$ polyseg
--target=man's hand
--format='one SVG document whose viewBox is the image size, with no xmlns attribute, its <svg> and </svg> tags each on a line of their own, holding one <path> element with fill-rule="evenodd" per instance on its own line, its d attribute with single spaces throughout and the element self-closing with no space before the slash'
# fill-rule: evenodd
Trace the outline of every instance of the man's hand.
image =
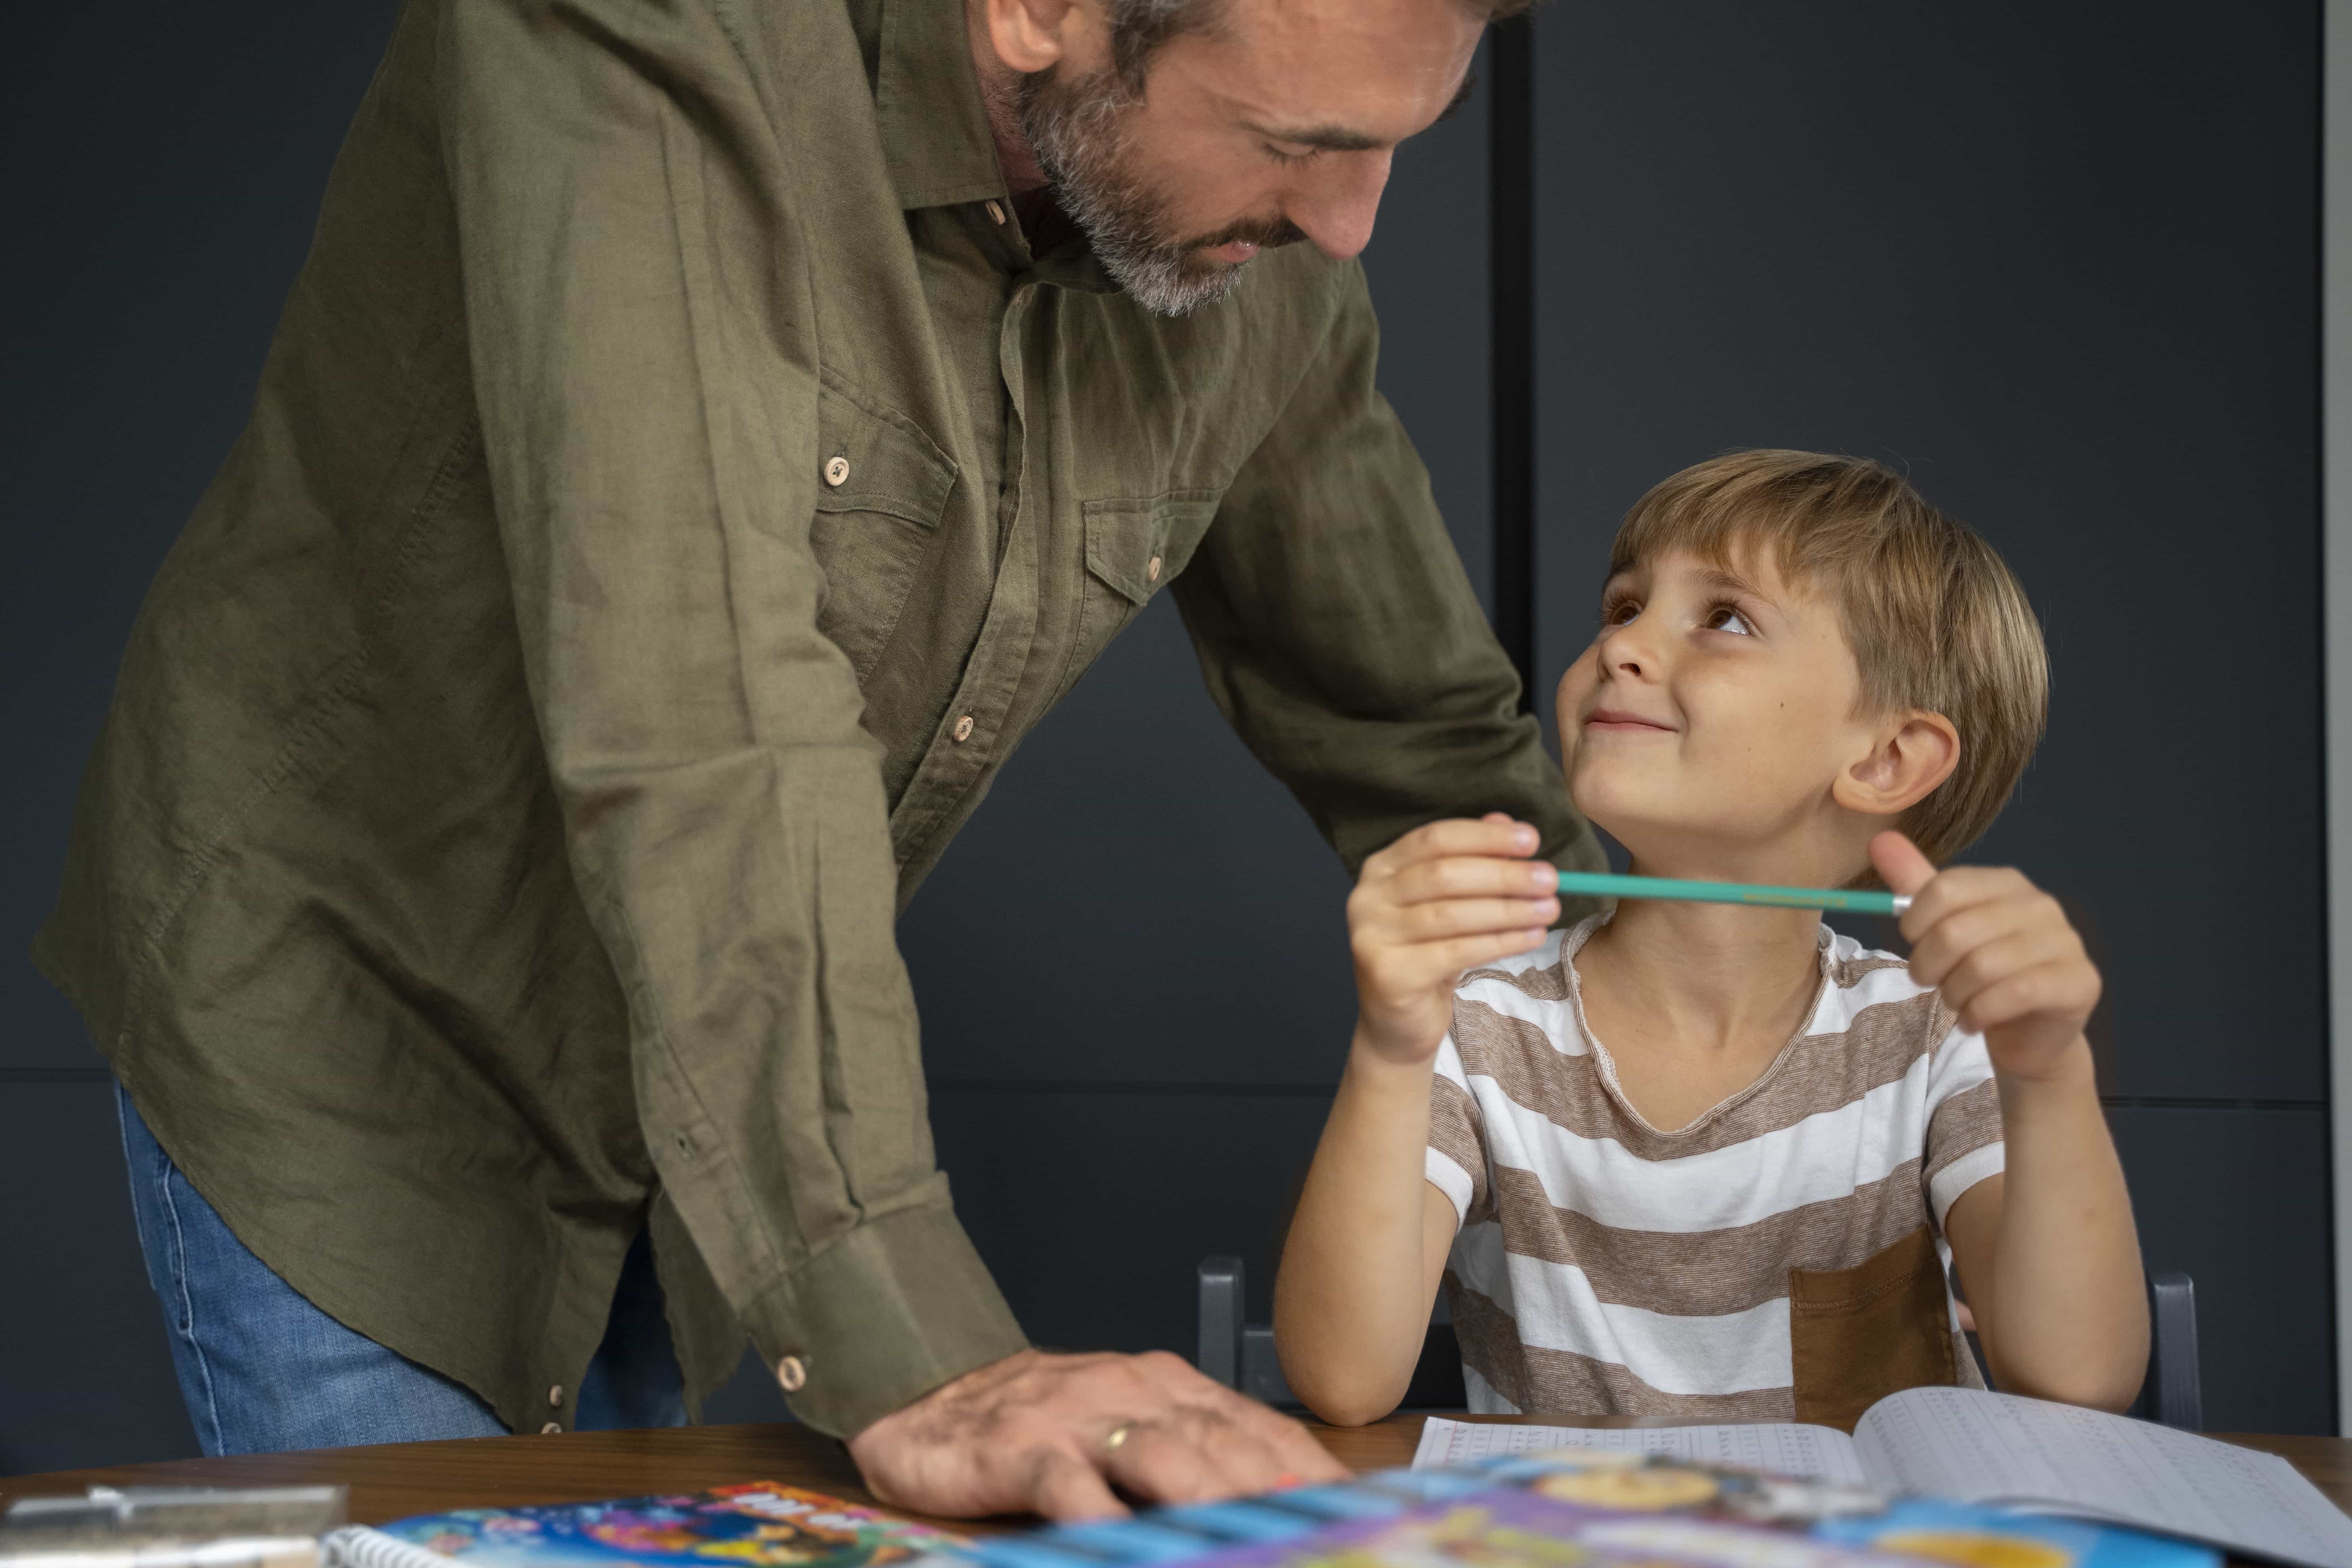
<svg viewBox="0 0 2352 1568">
<path fill-rule="evenodd" d="M 1914 945 L 1909 968 L 1915 979 L 1937 987 L 1965 1028 L 1983 1034 L 1995 1071 L 2011 1079 L 2033 1080 L 2048 1076 L 2065 1063 L 2102 992 L 2102 980 L 2057 902 L 2014 869 L 1966 867 L 1937 871 L 1900 833 L 1876 835 L 1870 846 L 1871 858 L 1890 889 L 1914 898 L 1900 928 Z"/>
<path fill-rule="evenodd" d="M 1299 1424 L 1212 1381 L 1173 1354 L 1053 1354 L 1026 1351 L 973 1371 L 871 1425 L 850 1440 L 849 1450 L 874 1495 L 893 1507 L 935 1515 L 966 1517 L 1029 1511 L 1061 1521 L 1113 1517 L 1128 1512 L 1111 1489 L 1156 1503 L 1205 1500 L 1341 1478 L 1347 1473 Z"/>
<path fill-rule="evenodd" d="M 1529 858 L 1539 843 L 1537 829 L 1496 812 L 1476 821 L 1455 819 L 1427 824 L 1368 858 L 1348 905 L 1351 948 L 1360 998 L 1359 1044 L 1384 1061 L 1409 1066 L 1432 1058 L 1451 1023 L 1454 990 L 1463 971 L 1536 946 L 1559 912 L 1556 868 Z"/>
</svg>

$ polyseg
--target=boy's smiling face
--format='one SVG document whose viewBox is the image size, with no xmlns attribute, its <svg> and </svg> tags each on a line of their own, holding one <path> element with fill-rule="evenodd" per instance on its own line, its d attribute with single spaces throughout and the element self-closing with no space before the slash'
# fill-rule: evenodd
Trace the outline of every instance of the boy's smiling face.
<svg viewBox="0 0 2352 1568">
<path fill-rule="evenodd" d="M 1612 578 L 1604 591 L 1600 633 L 1561 679 L 1557 702 L 1564 766 L 1576 806 L 1628 848 L 1638 868 L 1650 874 L 1837 885 L 1864 868 L 1867 839 L 1948 774 L 1957 744 L 1935 752 L 1951 727 L 1936 714 L 1862 715 L 1860 674 L 1835 601 L 1811 584 L 1784 578 L 1769 551 L 1747 550 L 1727 569 L 1681 550 L 1640 562 Z"/>
</svg>

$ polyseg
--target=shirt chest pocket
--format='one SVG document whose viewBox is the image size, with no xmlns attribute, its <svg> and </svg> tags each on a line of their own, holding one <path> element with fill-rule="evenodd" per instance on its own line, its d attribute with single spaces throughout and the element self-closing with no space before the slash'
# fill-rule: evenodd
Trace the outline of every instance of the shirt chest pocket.
<svg viewBox="0 0 2352 1568">
<path fill-rule="evenodd" d="M 810 547 L 827 582 L 817 620 L 819 631 L 844 650 L 862 684 L 888 643 L 915 582 L 935 546 L 939 526 L 958 474 L 957 465 L 910 420 L 857 396 L 829 375 L 819 389 L 818 482 Z"/>
<path fill-rule="evenodd" d="M 1158 590 L 1184 569 L 1214 518 L 1223 492 L 1216 489 L 1184 489 L 1149 498 L 1114 498 L 1085 501 L 1082 510 L 1087 569 L 1069 664 L 1059 687 L 1064 693 Z"/>
<path fill-rule="evenodd" d="M 1853 1268 L 1834 1270 L 1790 1269 L 1790 1320 L 1794 1420 L 1851 1432 L 1863 1414 L 1882 1396 L 1906 1388 L 1951 1384 L 1960 1381 L 1943 1263 L 1931 1229 L 1926 1225 Z"/>
</svg>

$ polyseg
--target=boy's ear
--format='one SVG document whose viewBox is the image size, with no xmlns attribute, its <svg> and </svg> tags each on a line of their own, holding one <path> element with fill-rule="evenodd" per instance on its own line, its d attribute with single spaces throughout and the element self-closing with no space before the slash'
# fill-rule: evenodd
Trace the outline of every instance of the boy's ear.
<svg viewBox="0 0 2352 1568">
<path fill-rule="evenodd" d="M 1840 806 L 1868 816 L 1895 817 L 1924 798 L 1950 776 L 1958 761 L 1959 744 L 1956 728 L 1947 717 L 1935 711 L 1915 710 L 1901 715 L 1880 731 L 1872 752 L 1843 768 L 1832 783 L 1832 797 Z"/>
</svg>

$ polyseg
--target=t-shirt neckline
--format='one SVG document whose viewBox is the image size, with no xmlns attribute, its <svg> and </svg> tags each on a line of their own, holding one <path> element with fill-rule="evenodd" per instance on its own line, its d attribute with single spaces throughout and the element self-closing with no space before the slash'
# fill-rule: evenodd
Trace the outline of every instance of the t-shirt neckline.
<svg viewBox="0 0 2352 1568">
<path fill-rule="evenodd" d="M 1635 1127 L 1651 1135 L 1671 1140 L 1686 1138 L 1702 1131 L 1752 1099 L 1775 1079 L 1801 1041 L 1809 1037 L 1828 998 L 1832 978 L 1831 961 L 1835 935 L 1825 923 L 1816 927 L 1817 983 L 1813 1000 L 1793 1033 L 1758 1078 L 1679 1128 L 1670 1130 L 1655 1127 L 1632 1103 L 1619 1079 L 1613 1056 L 1593 1030 L 1585 1009 L 1575 958 L 1594 932 L 1613 917 L 1613 908 L 1592 914 L 1567 931 L 1560 944 L 1559 963 L 1573 1022 L 1583 1042 L 1596 1058 L 1601 1080 L 1612 1103 Z"/>
</svg>

